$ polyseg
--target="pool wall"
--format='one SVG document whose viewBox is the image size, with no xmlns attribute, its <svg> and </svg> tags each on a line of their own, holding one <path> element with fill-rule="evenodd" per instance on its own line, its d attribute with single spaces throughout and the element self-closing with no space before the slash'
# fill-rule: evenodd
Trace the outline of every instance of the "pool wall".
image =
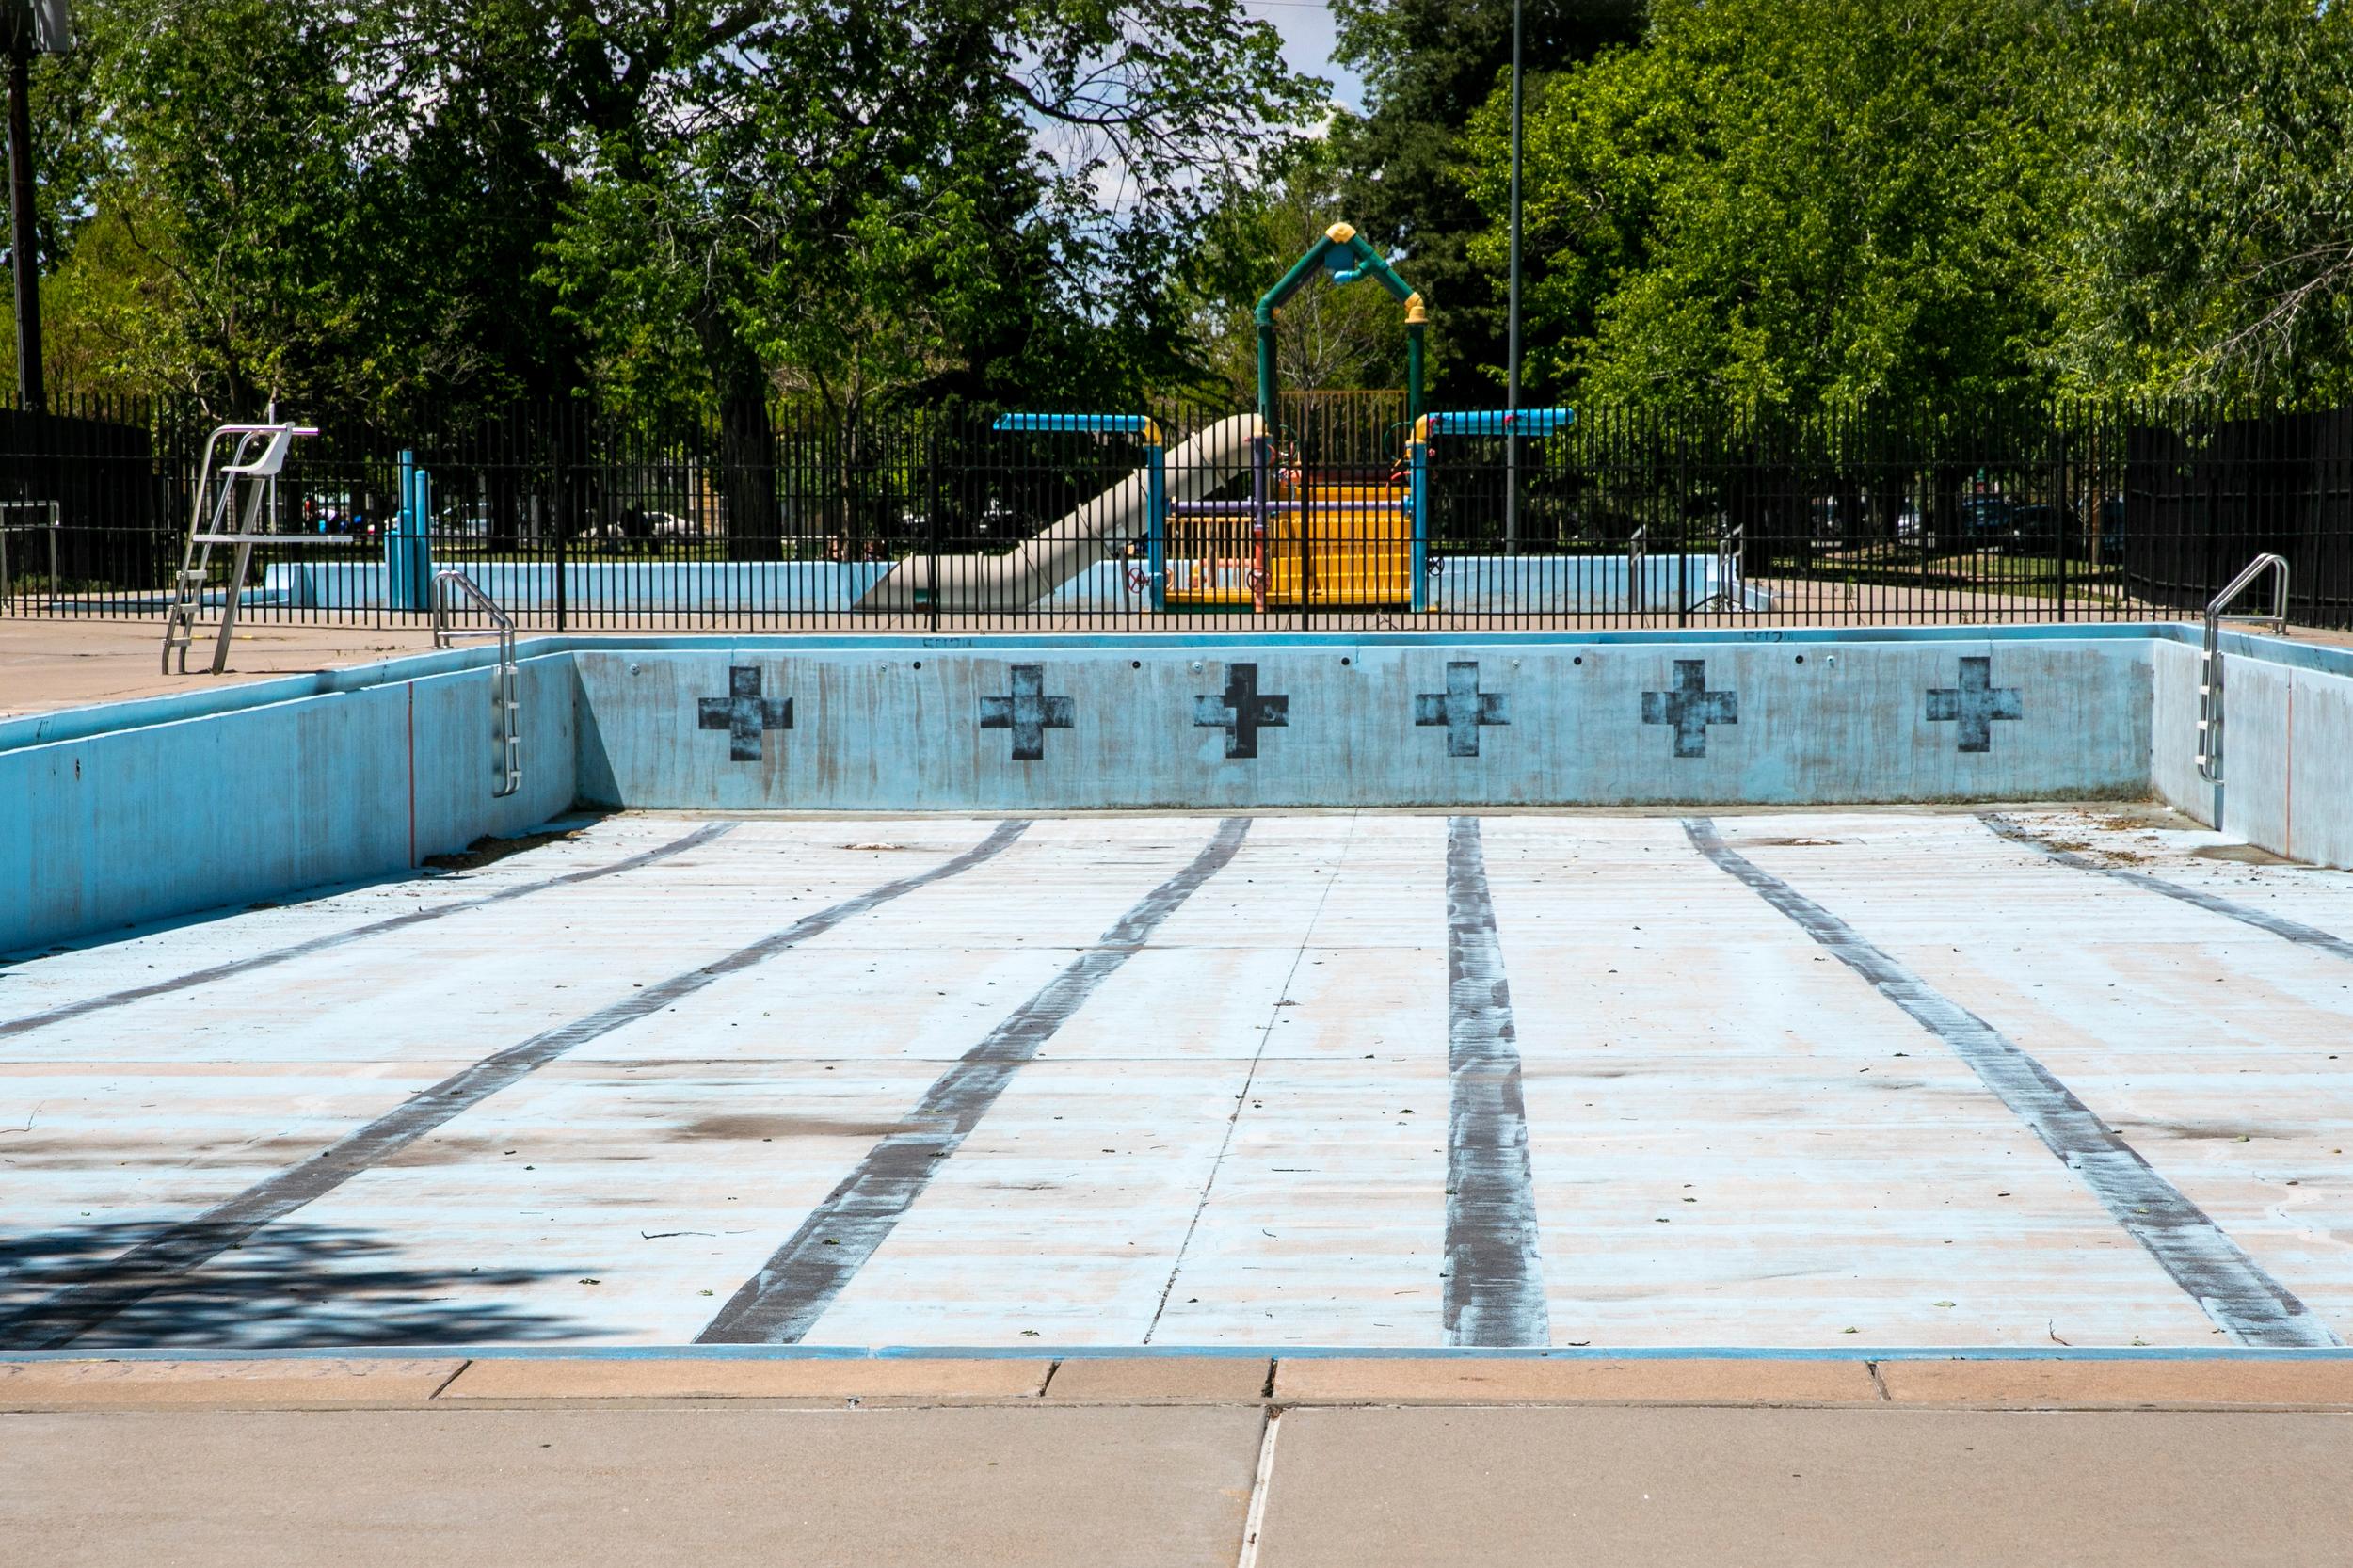
<svg viewBox="0 0 2353 1568">
<path fill-rule="evenodd" d="M 488 649 L 472 649 L 320 677 L 208 690 L 0 723 L 0 952 L 34 947 L 98 931 L 264 899 L 298 888 L 398 873 L 488 834 L 517 834 L 564 812 L 572 803 L 576 679 L 565 653 L 525 659 L 520 672 L 525 779 L 516 795 L 494 798 L 489 699 Z"/>
<path fill-rule="evenodd" d="M 2200 670 L 2200 646 L 2191 638 L 2153 642 L 2153 681 L 2155 694 L 2151 776 L 2152 792 L 2201 822 L 2281 856 L 2329 866 L 2353 868 L 2353 658 L 2345 650 L 2232 635 L 2224 640 L 2225 712 L 2220 785 L 2201 778 L 2196 765 Z"/>
<path fill-rule="evenodd" d="M 487 647 L 417 656 L 376 665 L 0 721 L 0 952 L 406 870 L 485 836 L 526 830 L 578 805 L 647 808 L 1045 811 L 1091 808 L 1773 805 L 2158 797 L 2261 848 L 2326 865 L 2353 866 L 2353 652 L 2228 634 L 2225 786 L 2197 777 L 2198 655 L 2193 627 L 2117 627 L 1824 629 L 1677 632 L 1117 635 L 1013 637 L 539 638 L 522 646 L 522 790 L 494 797 Z"/>
<path fill-rule="evenodd" d="M 889 810 L 1834 803 L 2138 796 L 2148 792 L 2151 704 L 2147 639 L 1833 643 L 1330 638 L 1311 635 L 1273 639 L 985 644 L 964 648 L 784 647 L 577 652 L 583 705 L 579 789 L 585 803 L 632 808 Z M 758 734 L 700 728 L 700 705 L 740 689 L 792 710 L 762 709 Z"/>
</svg>

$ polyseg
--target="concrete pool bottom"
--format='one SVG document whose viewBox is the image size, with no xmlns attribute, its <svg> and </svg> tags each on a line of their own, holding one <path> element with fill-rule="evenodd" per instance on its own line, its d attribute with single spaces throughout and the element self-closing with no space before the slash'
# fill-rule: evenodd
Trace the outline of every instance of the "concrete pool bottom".
<svg viewBox="0 0 2353 1568">
<path fill-rule="evenodd" d="M 401 1344 L 678 1345 L 700 1336 L 761 1278 L 803 1298 L 803 1345 L 1433 1347 L 1448 1344 L 1452 1246 L 1510 1234 L 1494 1216 L 1449 1214 L 1448 1188 L 1496 1181 L 1448 1065 L 1463 1036 L 1459 832 L 1444 815 L 1264 816 L 1075 1000 L 1064 977 L 1222 837 L 1218 818 L 1131 816 L 1043 820 L 949 877 L 920 880 L 1003 834 L 993 822 L 616 819 L 461 878 L 398 884 L 214 920 L 18 966 L 0 993 L 11 1232 L 0 1291 L 0 1345 L 250 1347 Z M 2217 839 L 2109 811 L 2011 817 L 2088 865 L 2067 865 L 1964 814 L 1885 811 L 1727 814 L 1721 841 L 2033 1057 L 2246 1263 L 2308 1310 L 2286 1339 L 2222 1321 L 1964 1060 L 1821 942 L 1699 851 L 1680 818 L 1543 813 L 1476 820 L 1524 1110 L 1533 1300 L 1549 1344 L 1568 1347 L 2177 1346 L 2317 1342 L 2353 1320 L 2344 1149 L 2353 1109 L 2335 1053 L 2353 1008 L 2353 965 L 2330 952 L 2109 874 L 2123 868 L 2324 934 L 2353 932 L 2353 884 L 2340 874 L 2200 857 Z M 550 1035 L 561 1046 L 427 1127 L 418 1092 Z M 985 1104 L 954 1067 L 988 1043 Z M 227 1208 L 238 1236 L 191 1252 L 190 1240 Z M 817 930 L 806 917 L 917 882 Z M 359 1133 L 406 1113 L 410 1136 L 356 1145 Z M 228 966 L 236 974 L 174 990 L 175 977 Z"/>
</svg>

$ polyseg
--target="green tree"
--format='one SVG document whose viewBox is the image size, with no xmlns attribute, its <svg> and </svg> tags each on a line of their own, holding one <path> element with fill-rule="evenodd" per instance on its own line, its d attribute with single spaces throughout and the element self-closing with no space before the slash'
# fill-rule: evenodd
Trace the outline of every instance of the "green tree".
<svg viewBox="0 0 2353 1568">
<path fill-rule="evenodd" d="M 2235 0 L 2229 5 L 2099 0 L 2079 15 L 2073 104 L 2084 130 L 2081 156 L 2053 246 L 2061 326 L 2050 358 L 2068 385 L 2078 390 L 2217 393 L 2285 402 L 2341 401 L 2353 395 L 2353 9 L 2304 0 Z"/>
<path fill-rule="evenodd" d="M 1244 408 L 1255 401 L 1257 367 L 1256 301 L 1343 216 L 1346 172 L 1332 140 L 1311 137 L 1280 150 L 1250 190 L 1238 193 L 1206 221 L 1186 276 L 1193 333 L 1205 376 L 1204 390 L 1219 399 Z M 1402 385 L 1405 341 L 1401 309 L 1372 283 L 1335 287 L 1326 277 L 1295 294 L 1280 312 L 1277 340 L 1279 380 L 1289 389 L 1381 389 Z"/>
<path fill-rule="evenodd" d="M 1473 154 L 1464 139 L 1474 115 L 1509 83 L 1513 0 L 1333 0 L 1340 57 L 1361 72 L 1369 94 L 1364 117 L 1336 120 L 1332 135 L 1348 169 L 1343 215 L 1369 238 L 1401 256 L 1401 267 L 1430 303 L 1431 375 L 1436 394 L 1461 404 L 1489 401 L 1502 376 L 1506 341 L 1504 276 L 1489 258 L 1470 249 L 1489 219 L 1473 194 Z M 1645 0 L 1525 0 L 1523 72 L 1537 88 L 1545 76 L 1641 37 Z"/>
<path fill-rule="evenodd" d="M 612 389 L 699 401 L 717 412 L 730 472 L 754 476 L 767 466 L 769 399 L 782 390 L 844 424 L 879 399 L 1073 390 L 1139 379 L 1137 323 L 1156 319 L 1137 299 L 1166 293 L 1169 262 L 1155 247 L 1209 209 L 1249 160 L 1311 101 L 1312 86 L 1282 70 L 1273 34 L 1227 0 L 1032 0 L 1007 7 L 972 0 L 915 0 L 902 7 L 660 9 L 665 23 L 565 62 L 584 110 L 572 157 L 583 176 L 550 245 L 547 277 Z M 730 504 L 731 529 L 745 549 L 776 532 L 773 492 L 748 479 Z"/>
<path fill-rule="evenodd" d="M 1813 405 L 1892 397 L 1982 398 L 2013 395 L 2043 384 L 2035 351 L 2050 336 L 2052 313 L 2044 265 L 2049 204 L 2073 133 L 2057 105 L 2059 6 L 2040 0 L 1655 0 L 1648 39 L 1553 78 L 1529 116 L 1527 241 L 1544 263 L 1529 306 L 1533 374 L 1593 397 L 1651 404 Z M 1505 160 L 1501 104 L 1491 101 L 1473 126 L 1479 197 L 1492 222 L 1472 254 L 1492 264 L 1501 256 Z"/>
</svg>

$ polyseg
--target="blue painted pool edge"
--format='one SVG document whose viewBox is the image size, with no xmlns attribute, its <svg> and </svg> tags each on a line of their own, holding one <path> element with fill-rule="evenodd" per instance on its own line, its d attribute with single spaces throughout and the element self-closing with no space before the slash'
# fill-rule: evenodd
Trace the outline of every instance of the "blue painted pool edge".
<svg viewBox="0 0 2353 1568">
<path fill-rule="evenodd" d="M 1242 647 L 1330 648 L 1429 647 L 1497 648 L 1558 646 L 1897 644 L 1983 640 L 1994 642 L 2151 640 L 2198 647 L 2201 628 L 2186 622 L 2115 622 L 1985 626 L 1958 625 L 1537 632 L 1315 632 L 924 634 L 917 633 L 785 633 L 742 636 L 624 633 L 528 636 L 518 642 L 519 661 L 589 651 L 685 651 L 745 648 L 812 652 L 874 650 L 1165 649 L 1174 644 L 1209 649 Z M 493 648 L 476 645 L 324 671 L 0 718 L 0 751 L 208 716 L 487 665 L 496 660 Z M 2225 653 L 2353 679 L 2353 649 L 2233 632 L 2222 633 Z"/>
<path fill-rule="evenodd" d="M 1071 1360 L 1144 1358 L 1446 1360 L 1533 1359 L 1619 1361 L 1740 1360 L 1761 1361 L 2212 1362 L 2333 1362 L 2353 1360 L 2353 1348 L 1938 1346 L 1774 1347 L 1739 1346 L 1504 1347 L 1215 1345 L 1028 1345 L 1020 1346 L 907 1345 L 856 1346 L 654 1344 L 612 1345 L 422 1344 L 408 1345 L 333 1345 L 223 1349 L 183 1347 L 19 1351 L 0 1348 L 0 1363 L 131 1361 L 209 1361 L 440 1359 L 648 1361 L 652 1360 L 767 1361 L 941 1359 L 957 1360 Z"/>
</svg>

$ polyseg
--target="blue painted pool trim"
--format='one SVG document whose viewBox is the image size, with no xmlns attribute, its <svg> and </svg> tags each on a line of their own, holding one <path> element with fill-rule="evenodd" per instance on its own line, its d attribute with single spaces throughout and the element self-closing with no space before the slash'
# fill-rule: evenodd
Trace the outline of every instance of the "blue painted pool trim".
<svg viewBox="0 0 2353 1568">
<path fill-rule="evenodd" d="M 812 653 L 843 651 L 1164 649 L 1171 647 L 1320 648 L 1497 648 L 1583 646 L 1822 644 L 1865 646 L 1889 644 L 2159 640 L 2198 646 L 2202 631 L 2183 621 L 2012 626 L 1819 627 L 1540 632 L 1129 632 L 1096 633 L 995 633 L 968 636 L 889 633 L 787 633 L 735 635 L 548 635 L 519 642 L 518 658 L 526 661 L 589 651 L 800 650 Z M 353 692 L 482 666 L 496 660 L 494 648 L 482 645 L 395 658 L 375 664 L 0 719 L 0 753 L 321 696 Z M 2225 632 L 2221 644 L 2226 653 L 2284 666 L 2353 678 L 2353 650 L 2240 632 Z"/>
<path fill-rule="evenodd" d="M 1848 1349 L 1721 1346 L 1532 1348 L 1233 1345 L 1184 1346 L 706 1345 L 689 1343 L 669 1345 L 387 1345 L 224 1349 L 186 1347 L 0 1351 L 0 1362 L 353 1360 L 412 1359 L 654 1361 L 658 1360 L 765 1361 L 943 1359 L 950 1360 L 1067 1360 L 1205 1357 L 1224 1359 L 1490 1359 L 1631 1361 L 1731 1360 L 1753 1361 L 1867 1361 L 2333 1362 L 2353 1360 L 2353 1348 L 2260 1349 L 2241 1347 L 1954 1347 L 1858 1346 Z"/>
</svg>

